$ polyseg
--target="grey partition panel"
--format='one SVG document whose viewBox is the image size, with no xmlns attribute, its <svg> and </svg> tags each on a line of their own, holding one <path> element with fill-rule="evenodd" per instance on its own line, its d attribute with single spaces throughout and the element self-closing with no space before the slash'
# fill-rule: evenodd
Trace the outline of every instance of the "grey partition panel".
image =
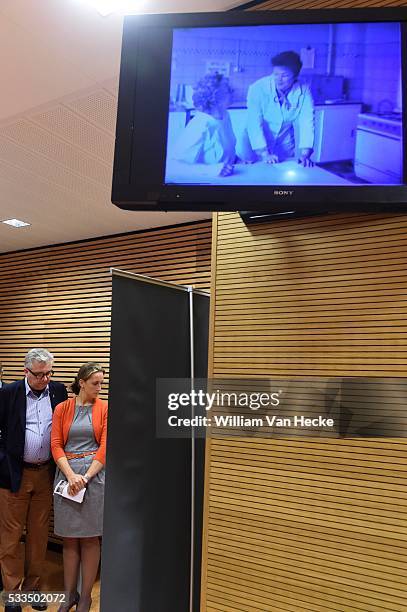
<svg viewBox="0 0 407 612">
<path fill-rule="evenodd" d="M 104 528 L 101 585 L 101 611 L 123 609 L 136 612 L 185 612 L 189 611 L 191 490 L 191 439 L 157 439 L 155 433 L 155 393 L 156 377 L 190 377 L 190 342 L 188 293 L 174 288 L 121 276 L 113 276 L 111 359 Z M 207 307 L 201 306 L 201 299 L 210 302 L 206 296 L 200 296 L 195 315 L 199 338 L 196 343 L 205 354 L 199 358 L 203 364 L 207 362 Z M 197 448 L 195 469 L 198 489 L 203 489 L 203 448 Z M 202 515 L 201 491 L 198 491 L 197 526 Z M 200 525 L 196 531 L 196 546 L 200 549 Z M 199 563 L 197 564 L 194 583 L 198 585 Z"/>
</svg>

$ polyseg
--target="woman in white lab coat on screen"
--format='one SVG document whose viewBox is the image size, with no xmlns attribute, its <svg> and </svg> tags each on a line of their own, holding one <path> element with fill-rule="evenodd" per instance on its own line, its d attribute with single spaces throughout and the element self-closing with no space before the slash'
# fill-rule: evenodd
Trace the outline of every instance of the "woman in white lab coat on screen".
<svg viewBox="0 0 407 612">
<path fill-rule="evenodd" d="M 249 87 L 247 99 L 248 116 L 247 125 L 237 151 L 238 156 L 246 162 L 262 161 L 270 164 L 274 164 L 294 157 L 298 150 L 298 162 L 305 167 L 314 165 L 311 159 L 314 143 L 314 106 L 312 96 L 308 86 L 298 81 L 298 76 L 302 67 L 300 56 L 294 51 L 286 51 L 273 57 L 271 62 L 273 67 L 271 75 L 259 79 Z"/>
</svg>

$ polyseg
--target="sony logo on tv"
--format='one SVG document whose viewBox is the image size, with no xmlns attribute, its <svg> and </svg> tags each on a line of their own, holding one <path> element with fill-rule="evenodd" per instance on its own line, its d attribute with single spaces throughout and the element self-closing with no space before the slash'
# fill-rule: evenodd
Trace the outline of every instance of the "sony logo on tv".
<svg viewBox="0 0 407 612">
<path fill-rule="evenodd" d="M 283 196 L 288 197 L 286 196 L 291 196 L 295 193 L 294 192 L 293 190 L 274 190 L 273 193 L 273 195 L 278 196 Z"/>
</svg>

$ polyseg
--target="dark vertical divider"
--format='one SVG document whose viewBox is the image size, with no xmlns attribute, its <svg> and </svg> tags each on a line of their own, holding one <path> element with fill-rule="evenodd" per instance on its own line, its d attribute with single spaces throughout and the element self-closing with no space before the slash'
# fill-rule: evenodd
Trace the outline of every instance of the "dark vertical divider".
<svg viewBox="0 0 407 612">
<path fill-rule="evenodd" d="M 193 603 L 193 608 L 194 612 L 200 610 L 201 559 L 202 555 L 203 506 L 204 496 L 204 475 L 205 453 L 205 440 L 198 437 L 195 441 L 195 535 L 194 556 Z M 208 296 L 194 292 L 193 300 L 194 342 L 194 352 L 195 378 L 207 378 L 208 358 L 209 324 L 209 301 Z"/>
<path fill-rule="evenodd" d="M 190 346 L 188 293 L 179 289 L 124 276 L 113 275 L 112 323 L 107 466 L 101 588 L 101 612 L 121 609 L 137 612 L 189 612 L 191 485 L 191 441 L 183 439 L 157 439 L 155 433 L 155 393 L 156 377 L 190 377 Z M 195 348 L 199 352 L 197 376 L 206 374 L 202 369 L 207 363 L 208 297 L 195 295 L 194 324 L 196 328 Z M 199 443 L 196 448 L 197 503 L 196 508 L 196 560 L 200 563 L 200 541 L 202 520 L 203 448 Z M 195 584 L 199 585 L 197 566 Z"/>
</svg>

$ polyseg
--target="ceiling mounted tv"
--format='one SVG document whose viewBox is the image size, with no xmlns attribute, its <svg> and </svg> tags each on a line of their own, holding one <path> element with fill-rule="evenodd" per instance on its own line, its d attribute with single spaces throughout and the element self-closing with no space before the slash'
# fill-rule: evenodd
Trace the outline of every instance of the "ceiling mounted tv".
<svg viewBox="0 0 407 612">
<path fill-rule="evenodd" d="M 126 17 L 124 25 L 112 197 L 113 203 L 122 208 L 136 210 L 237 210 L 270 212 L 355 210 L 360 211 L 403 211 L 407 206 L 406 140 L 407 8 L 375 9 L 238 12 L 134 16 Z"/>
</svg>

